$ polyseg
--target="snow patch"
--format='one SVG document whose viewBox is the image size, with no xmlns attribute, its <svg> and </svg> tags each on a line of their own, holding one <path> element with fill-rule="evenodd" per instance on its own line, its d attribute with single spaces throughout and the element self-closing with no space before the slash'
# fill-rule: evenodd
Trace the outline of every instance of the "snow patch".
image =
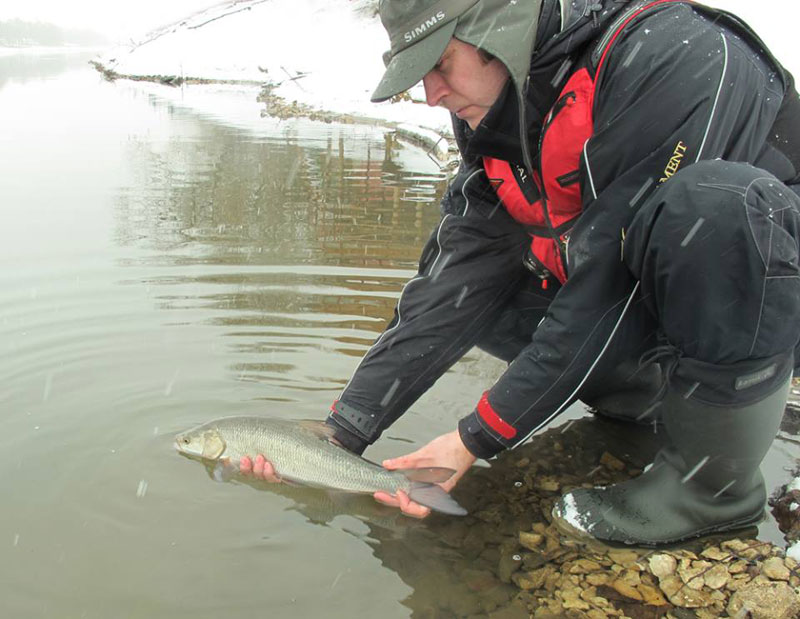
<svg viewBox="0 0 800 619">
<path fill-rule="evenodd" d="M 584 524 L 585 519 L 578 509 L 574 497 L 572 493 L 568 493 L 563 496 L 562 503 L 563 507 L 561 517 L 569 524 L 581 532 L 588 533 L 591 527 L 587 529 Z"/>
<path fill-rule="evenodd" d="M 379 123 L 391 127 L 403 125 L 402 133 L 418 138 L 442 160 L 447 156 L 448 143 L 440 138 L 452 136 L 450 116 L 445 109 L 428 107 L 420 84 L 398 100 L 375 104 L 369 100 L 383 73 L 382 54 L 390 45 L 375 9 L 377 3 L 369 0 L 229 0 L 150 33 L 137 42 L 117 47 L 98 57 L 97 62 L 102 68 L 120 76 L 135 78 L 165 78 L 194 91 L 202 87 L 190 82 L 208 80 L 258 88 L 267 87 L 270 94 L 298 106 Z"/>
</svg>

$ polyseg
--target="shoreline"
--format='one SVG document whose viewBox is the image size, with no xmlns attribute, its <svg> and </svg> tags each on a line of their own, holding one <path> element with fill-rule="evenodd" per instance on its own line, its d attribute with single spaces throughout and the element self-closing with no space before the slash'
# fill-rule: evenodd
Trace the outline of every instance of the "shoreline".
<svg viewBox="0 0 800 619">
<path fill-rule="evenodd" d="M 142 82 L 177 88 L 184 86 L 239 86 L 261 89 L 256 101 L 265 105 L 261 115 L 281 120 L 301 118 L 325 123 L 356 124 L 383 128 L 394 133 L 397 139 L 424 150 L 442 170 L 455 167 L 459 156 L 451 133 L 439 132 L 413 123 L 388 120 L 380 117 L 321 109 L 296 101 L 289 101 L 283 97 L 274 93 L 273 87 L 261 81 L 246 79 L 222 79 L 177 75 L 167 75 L 155 74 L 149 75 L 123 74 L 107 67 L 100 60 L 94 59 L 88 63 L 108 81 L 125 80 L 135 82 Z"/>
</svg>

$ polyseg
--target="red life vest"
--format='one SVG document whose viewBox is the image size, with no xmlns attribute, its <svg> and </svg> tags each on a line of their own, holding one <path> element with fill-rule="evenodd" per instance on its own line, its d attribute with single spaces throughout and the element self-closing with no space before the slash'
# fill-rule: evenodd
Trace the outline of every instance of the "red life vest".
<svg viewBox="0 0 800 619">
<path fill-rule="evenodd" d="M 643 12 L 660 5 L 681 0 L 656 0 L 651 3 L 632 8 L 622 14 L 609 29 L 592 56 L 597 55 L 598 61 L 590 73 L 591 60 L 573 73 L 563 88 L 559 97 L 545 119 L 541 131 L 539 149 L 539 166 L 531 179 L 525 169 L 491 157 L 483 157 L 484 169 L 499 198 L 510 215 L 525 226 L 532 237 L 530 251 L 525 263 L 542 278 L 544 288 L 551 273 L 563 284 L 567 280 L 566 251 L 570 231 L 582 212 L 582 199 L 580 183 L 580 163 L 585 144 L 593 134 L 593 107 L 597 77 L 610 49 L 620 33 L 629 23 Z"/>
</svg>

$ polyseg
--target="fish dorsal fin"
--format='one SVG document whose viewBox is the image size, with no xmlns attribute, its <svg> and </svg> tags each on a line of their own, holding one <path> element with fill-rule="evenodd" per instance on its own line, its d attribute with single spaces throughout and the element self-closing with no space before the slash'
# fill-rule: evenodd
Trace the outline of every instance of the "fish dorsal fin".
<svg viewBox="0 0 800 619">
<path fill-rule="evenodd" d="M 207 431 L 204 437 L 203 444 L 202 457 L 211 460 L 215 460 L 219 458 L 227 447 L 225 442 L 217 431 Z"/>
<path fill-rule="evenodd" d="M 397 470 L 411 481 L 429 483 L 442 483 L 448 480 L 456 471 L 452 469 L 443 467 L 426 467 L 422 468 L 404 469 Z"/>
<path fill-rule="evenodd" d="M 335 429 L 326 423 L 325 421 L 307 419 L 298 421 L 299 426 L 322 440 L 338 443 L 334 438 Z"/>
</svg>

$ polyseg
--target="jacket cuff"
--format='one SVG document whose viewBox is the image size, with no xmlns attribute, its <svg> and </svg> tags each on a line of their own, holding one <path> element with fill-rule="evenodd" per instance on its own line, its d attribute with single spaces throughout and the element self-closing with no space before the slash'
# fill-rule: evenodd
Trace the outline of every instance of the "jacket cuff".
<svg viewBox="0 0 800 619">
<path fill-rule="evenodd" d="M 358 455 L 362 454 L 366 448 L 371 442 L 368 436 L 349 420 L 357 420 L 363 417 L 363 414 L 348 405 L 343 404 L 339 401 L 335 401 L 331 407 L 331 412 L 325 422 L 334 429 L 334 439 L 340 443 L 346 449 Z"/>
<path fill-rule="evenodd" d="M 483 428 L 479 420 L 477 411 L 474 412 L 460 420 L 458 426 L 459 435 L 464 445 L 475 457 L 485 459 L 490 459 L 506 448 L 487 432 Z"/>
</svg>

